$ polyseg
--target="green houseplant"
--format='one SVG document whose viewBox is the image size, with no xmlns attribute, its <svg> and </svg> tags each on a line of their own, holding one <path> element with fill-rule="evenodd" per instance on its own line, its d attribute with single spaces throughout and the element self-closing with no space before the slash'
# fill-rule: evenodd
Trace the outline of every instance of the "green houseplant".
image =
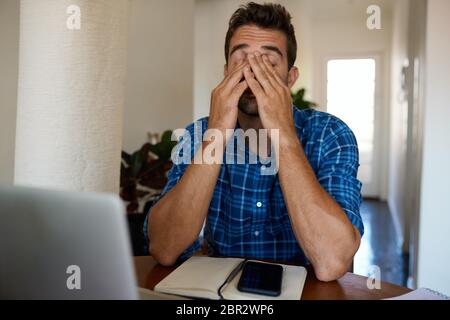
<svg viewBox="0 0 450 320">
<path fill-rule="evenodd" d="M 293 103 L 297 108 L 301 110 L 306 109 L 313 108 L 317 106 L 317 104 L 313 102 L 309 101 L 304 98 L 305 96 L 306 89 L 305 88 L 301 88 L 296 92 L 292 93 L 292 97 Z"/>
<path fill-rule="evenodd" d="M 140 149 L 130 154 L 122 150 L 121 176 L 120 183 L 120 196 L 126 202 L 127 213 L 131 214 L 136 213 L 142 213 L 146 204 L 160 194 L 167 181 L 167 171 L 172 167 L 171 156 L 171 152 L 177 142 L 171 140 L 172 131 L 168 130 L 163 133 L 159 142 L 153 144 L 149 142 L 144 144 Z"/>
</svg>

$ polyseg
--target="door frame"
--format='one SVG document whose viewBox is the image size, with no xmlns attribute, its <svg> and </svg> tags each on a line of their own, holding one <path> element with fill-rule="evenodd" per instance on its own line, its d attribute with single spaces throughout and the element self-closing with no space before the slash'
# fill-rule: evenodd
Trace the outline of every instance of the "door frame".
<svg viewBox="0 0 450 320">
<path fill-rule="evenodd" d="M 360 52 L 351 52 L 347 53 L 343 52 L 324 54 L 320 60 L 319 73 L 321 76 L 316 83 L 316 89 L 319 105 L 319 110 L 326 112 L 327 98 L 327 67 L 328 61 L 333 60 L 368 59 L 374 59 L 376 63 L 375 98 L 374 131 L 374 167 L 373 171 L 376 173 L 380 172 L 383 174 L 374 174 L 378 179 L 376 187 L 372 190 L 364 190 L 363 196 L 367 198 L 376 198 L 382 200 L 386 200 L 388 195 L 388 182 L 389 140 L 390 125 L 389 108 L 389 102 L 388 98 L 390 94 L 389 66 L 386 62 L 390 59 L 384 51 L 362 51 Z"/>
<path fill-rule="evenodd" d="M 410 62 L 407 76 L 408 100 L 408 123 L 407 148 L 405 184 L 406 188 L 405 193 L 405 239 L 403 247 L 403 251 L 408 253 L 409 262 L 407 283 L 409 288 L 417 288 L 418 262 L 420 218 L 421 194 L 422 172 L 423 141 L 424 131 L 424 115 L 426 88 L 426 33 L 428 0 L 412 0 L 410 4 L 409 15 L 408 55 Z"/>
</svg>

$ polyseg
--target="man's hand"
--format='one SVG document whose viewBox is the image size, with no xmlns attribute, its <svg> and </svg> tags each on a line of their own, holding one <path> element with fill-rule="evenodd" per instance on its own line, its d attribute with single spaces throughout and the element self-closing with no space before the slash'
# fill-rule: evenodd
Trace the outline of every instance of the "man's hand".
<svg viewBox="0 0 450 320">
<path fill-rule="evenodd" d="M 218 129 L 225 133 L 225 129 L 234 129 L 236 125 L 238 112 L 238 103 L 241 96 L 248 87 L 247 81 L 241 81 L 243 78 L 243 71 L 246 66 L 248 66 L 248 62 L 245 61 L 240 64 L 231 72 L 223 80 L 212 92 L 210 114 L 207 128 Z"/>
<path fill-rule="evenodd" d="M 244 67 L 244 76 L 257 101 L 259 116 L 265 129 L 280 129 L 280 141 L 288 139 L 294 141 L 298 140 L 295 129 L 292 108 L 292 100 L 290 90 L 286 84 L 280 77 L 274 69 L 266 56 L 257 52 L 248 55 L 248 60 L 251 67 Z"/>
</svg>

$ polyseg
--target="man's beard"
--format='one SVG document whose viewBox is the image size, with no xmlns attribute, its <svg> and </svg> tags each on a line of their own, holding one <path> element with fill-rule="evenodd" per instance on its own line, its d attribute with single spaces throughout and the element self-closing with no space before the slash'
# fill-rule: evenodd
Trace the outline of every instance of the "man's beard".
<svg viewBox="0 0 450 320">
<path fill-rule="evenodd" d="M 251 116 L 258 117 L 259 115 L 257 102 L 255 97 L 249 87 L 243 94 L 240 98 L 239 102 L 238 103 L 238 107 L 241 112 L 249 116 Z"/>
</svg>

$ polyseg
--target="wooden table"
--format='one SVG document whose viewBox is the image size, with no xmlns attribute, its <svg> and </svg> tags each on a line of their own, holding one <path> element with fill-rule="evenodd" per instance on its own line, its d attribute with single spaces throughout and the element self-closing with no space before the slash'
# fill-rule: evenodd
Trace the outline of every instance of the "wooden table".
<svg viewBox="0 0 450 320">
<path fill-rule="evenodd" d="M 381 282 L 381 289 L 368 290 L 367 286 L 367 277 L 356 275 L 352 273 L 348 273 L 338 280 L 326 283 L 317 280 L 312 269 L 308 269 L 308 273 L 301 300 L 375 300 L 397 296 L 410 292 L 410 289 L 384 282 Z M 139 287 L 145 288 L 153 290 L 154 286 L 173 271 L 176 267 L 164 267 L 160 265 L 150 256 L 144 256 L 140 257 L 134 257 L 135 268 Z"/>
</svg>

